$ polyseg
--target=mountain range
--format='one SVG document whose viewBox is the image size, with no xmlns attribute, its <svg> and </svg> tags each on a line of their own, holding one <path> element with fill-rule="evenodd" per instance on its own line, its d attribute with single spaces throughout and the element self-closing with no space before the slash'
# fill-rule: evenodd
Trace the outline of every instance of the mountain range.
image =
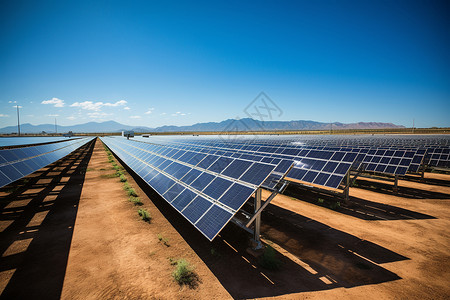
<svg viewBox="0 0 450 300">
<path fill-rule="evenodd" d="M 261 121 L 248 118 L 242 119 L 230 119 L 220 122 L 197 123 L 189 126 L 164 126 L 153 128 L 142 126 L 132 126 L 121 124 L 115 121 L 93 122 L 69 126 L 58 126 L 57 130 L 62 133 L 70 131 L 77 133 L 81 133 L 120 132 L 124 130 L 132 130 L 136 132 L 203 132 L 207 131 L 211 132 L 232 131 L 267 131 L 284 130 L 288 131 L 305 130 L 320 130 L 361 129 L 405 128 L 402 126 L 391 123 L 369 122 L 347 123 L 325 123 L 305 120 L 287 121 Z M 55 124 L 49 124 L 33 125 L 29 123 L 25 123 L 20 125 L 21 133 L 40 133 L 44 131 L 48 133 L 55 133 Z M 17 126 L 8 126 L 0 129 L 0 134 L 8 134 L 17 132 Z"/>
</svg>

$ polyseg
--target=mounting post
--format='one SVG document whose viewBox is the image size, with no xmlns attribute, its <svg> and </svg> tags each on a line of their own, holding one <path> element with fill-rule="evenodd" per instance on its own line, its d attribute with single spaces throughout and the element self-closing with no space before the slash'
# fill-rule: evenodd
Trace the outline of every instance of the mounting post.
<svg viewBox="0 0 450 300">
<path fill-rule="evenodd" d="M 346 186 L 344 192 L 344 200 L 345 204 L 348 204 L 349 202 L 349 197 L 350 181 L 350 172 L 349 170 L 346 176 Z M 356 175 L 355 178 L 356 180 Z"/>
<path fill-rule="evenodd" d="M 279 189 L 274 191 L 265 201 L 263 205 L 258 209 L 256 211 L 256 208 L 253 216 L 252 216 L 245 226 L 246 227 L 248 228 L 255 220 L 268 205 L 275 197 L 278 193 L 280 193 L 284 190 L 287 185 L 287 183 L 285 180 L 282 185 Z"/>
<path fill-rule="evenodd" d="M 254 222 L 254 235 L 253 239 L 254 243 L 254 250 L 257 250 L 262 249 L 262 244 L 260 238 L 260 234 L 261 216 L 262 215 L 258 214 L 255 219 Z M 261 188 L 258 188 L 255 193 L 254 208 L 254 213 L 258 212 L 261 206 L 261 200 L 262 192 Z"/>
<path fill-rule="evenodd" d="M 394 182 L 394 193 L 397 194 L 398 192 L 398 175 L 395 175 Z"/>
</svg>

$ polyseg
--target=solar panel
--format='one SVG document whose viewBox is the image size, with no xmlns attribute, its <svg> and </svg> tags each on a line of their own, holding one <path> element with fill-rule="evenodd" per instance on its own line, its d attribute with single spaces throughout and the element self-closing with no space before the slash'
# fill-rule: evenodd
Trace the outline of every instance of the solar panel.
<svg viewBox="0 0 450 300">
<path fill-rule="evenodd" d="M 45 166 L 58 160 L 94 139 L 93 137 L 89 138 L 74 139 L 61 142 L 37 146 L 33 146 L 21 148 L 16 148 L 0 150 L 0 188 L 34 172 Z"/>
<path fill-rule="evenodd" d="M 428 147 L 427 150 L 426 159 L 426 163 L 430 166 L 445 168 L 450 168 L 450 147 Z"/>
</svg>

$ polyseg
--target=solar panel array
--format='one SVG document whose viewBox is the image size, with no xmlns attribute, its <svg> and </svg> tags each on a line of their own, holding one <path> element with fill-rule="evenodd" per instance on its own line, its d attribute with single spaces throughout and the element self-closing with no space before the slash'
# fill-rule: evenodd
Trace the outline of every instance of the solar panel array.
<svg viewBox="0 0 450 300">
<path fill-rule="evenodd" d="M 42 145 L 16 148 L 0 150 L 0 188 L 34 172 L 56 161 L 89 142 L 93 139 L 93 137 L 89 138 L 76 139 L 60 142 Z"/>
<path fill-rule="evenodd" d="M 448 147 L 435 147 L 431 148 L 431 147 L 427 149 L 426 162 L 429 166 L 432 166 L 444 168 L 450 168 L 450 148 Z"/>
<path fill-rule="evenodd" d="M 193 145 L 205 147 L 208 149 L 221 149 L 223 153 L 230 153 L 235 157 L 244 157 L 258 161 L 275 162 L 280 163 L 277 169 L 278 173 L 274 172 L 265 183 L 263 187 L 273 188 L 280 179 L 284 177 L 285 172 L 289 170 L 293 162 L 293 167 L 286 176 L 290 178 L 327 187 L 338 188 L 356 158 L 356 154 L 339 151 L 304 149 L 296 147 L 280 146 L 265 146 L 249 143 L 244 144 L 238 143 L 225 143 L 222 141 L 189 141 L 183 140 L 177 142 L 184 145 Z"/>
<path fill-rule="evenodd" d="M 367 167 L 375 172 L 393 175 L 403 175 L 406 173 L 404 169 L 406 166 L 408 172 L 417 173 L 421 165 L 425 164 L 432 167 L 450 168 L 450 137 L 446 135 L 420 136 L 361 136 L 356 136 L 262 136 L 258 139 L 244 139 L 236 138 L 235 143 L 246 145 L 250 142 L 253 146 L 268 147 L 274 148 L 278 146 L 302 149 L 309 149 L 333 151 L 358 152 L 358 155 L 353 164 L 353 169 L 357 169 L 361 166 Z M 409 165 L 405 165 L 407 160 L 403 160 L 403 165 L 393 163 L 378 163 L 370 161 L 367 163 L 369 156 L 363 164 L 364 159 L 369 150 L 373 151 L 386 150 L 392 150 L 397 151 L 402 150 L 406 152 L 411 151 L 415 152 Z M 219 136 L 201 137 L 201 139 L 194 137 L 190 138 L 186 137 L 176 139 L 192 142 L 192 140 L 213 141 L 219 140 L 223 143 L 225 143 L 224 139 Z M 383 162 L 387 161 L 388 157 L 384 157 Z M 174 140 L 173 136 L 166 140 Z M 379 159 L 371 156 L 370 159 Z"/>
<path fill-rule="evenodd" d="M 101 139 L 118 157 L 207 238 L 211 241 L 251 197 L 260 186 L 275 191 L 283 179 L 316 185 L 335 189 L 341 187 L 343 179 L 352 170 L 362 170 L 391 175 L 404 175 L 408 172 L 418 172 L 423 164 L 449 168 L 450 138 L 446 136 L 423 137 L 417 136 L 374 137 L 370 136 L 291 136 L 233 139 L 224 139 L 218 136 L 192 137 L 171 136 L 146 138 L 138 137 L 134 140 L 129 140 L 119 137 L 105 137 Z M 3 150 L 0 150 L 0 187 L 10 183 L 64 156 L 93 139 L 92 137 L 62 142 Z"/>
<path fill-rule="evenodd" d="M 22 137 L 0 137 L 0 147 L 21 146 L 27 145 L 31 145 L 43 143 L 48 143 L 68 140 L 68 138 L 67 137 L 57 136 L 48 136 L 30 137 L 26 137 L 20 136 Z M 80 137 L 75 137 L 77 138 L 72 138 L 75 139 Z"/>
<path fill-rule="evenodd" d="M 164 199 L 211 241 L 237 212 L 277 166 L 273 164 L 210 154 L 189 150 L 180 149 L 164 145 L 150 144 L 118 138 L 105 137 L 101 140 L 127 165 L 131 168 Z"/>
</svg>

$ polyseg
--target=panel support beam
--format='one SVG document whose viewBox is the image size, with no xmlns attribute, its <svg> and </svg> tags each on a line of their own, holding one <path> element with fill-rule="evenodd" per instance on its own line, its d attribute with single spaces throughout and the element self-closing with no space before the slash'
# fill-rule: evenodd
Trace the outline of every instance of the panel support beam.
<svg viewBox="0 0 450 300">
<path fill-rule="evenodd" d="M 397 194 L 398 194 L 398 175 L 395 175 L 394 182 L 394 193 Z"/>
<path fill-rule="evenodd" d="M 258 209 L 255 209 L 255 213 L 254 214 L 247 223 L 246 226 L 246 227 L 250 227 L 250 226 L 266 207 L 267 207 L 277 194 L 282 192 L 287 185 L 287 183 L 285 180 L 282 185 L 279 189 L 274 191 L 266 200 L 262 206 Z"/>
<path fill-rule="evenodd" d="M 260 235 L 261 217 L 260 213 L 256 214 L 261 207 L 261 203 L 262 189 L 258 188 L 255 193 L 254 204 L 254 208 L 255 216 L 254 221 L 255 223 L 253 232 L 254 250 L 257 250 L 262 249 L 262 244 L 260 239 Z"/>
<path fill-rule="evenodd" d="M 346 186 L 344 190 L 344 200 L 345 204 L 348 204 L 349 202 L 349 197 L 350 181 L 350 172 L 349 170 L 346 176 Z M 355 181 L 356 179 L 357 175 L 356 177 L 355 175 Z"/>
</svg>

